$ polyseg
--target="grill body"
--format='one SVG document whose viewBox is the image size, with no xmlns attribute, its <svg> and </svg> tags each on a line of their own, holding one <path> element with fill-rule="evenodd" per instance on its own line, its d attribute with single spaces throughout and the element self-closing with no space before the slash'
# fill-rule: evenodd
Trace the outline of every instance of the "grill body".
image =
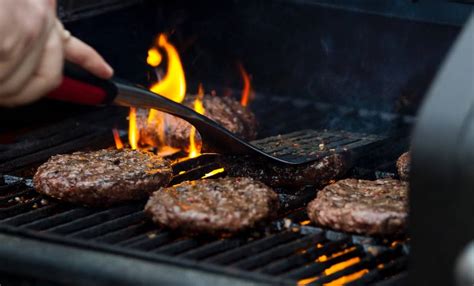
<svg viewBox="0 0 474 286">
<path fill-rule="evenodd" d="M 354 155 L 353 167 L 346 176 L 367 179 L 397 177 L 394 162 L 398 156 L 409 148 L 410 135 L 421 100 L 438 67 L 469 13 L 458 3 L 345 4 L 339 1 L 234 1 L 223 3 L 212 1 L 60 1 L 60 14 L 69 30 L 98 49 L 114 67 L 118 76 L 146 86 L 155 75 L 144 62 L 146 52 L 158 31 L 173 31 L 170 38 L 180 51 L 191 93 L 202 81 L 206 90 L 214 90 L 220 95 L 239 96 L 242 82 L 234 63 L 240 61 L 252 75 L 252 84 L 258 92 L 251 106 L 260 122 L 260 139 L 254 144 L 285 156 L 304 156 L 321 143 L 337 152 L 348 148 Z M 296 189 L 277 189 L 283 207 L 277 219 L 264 227 L 228 238 L 188 237 L 155 226 L 142 214 L 143 202 L 102 209 L 89 209 L 61 203 L 37 194 L 30 183 L 37 166 L 56 154 L 109 147 L 113 145 L 111 127 L 118 127 L 125 138 L 127 110 L 117 108 L 94 108 L 45 101 L 26 107 L 0 112 L 0 134 L 0 285 L 18 285 L 21 279 L 25 285 L 146 285 L 154 284 L 231 285 L 323 285 L 329 283 L 355 285 L 404 285 L 407 281 L 407 261 L 410 254 L 410 241 L 405 237 L 387 239 L 341 233 L 309 224 L 304 207 L 317 193 L 313 186 Z M 198 178 L 219 166 L 212 154 L 174 165 L 173 184 Z M 286 146 L 274 147 L 276 134 L 281 134 Z M 333 151 L 321 150 L 315 154 L 323 157 Z M 301 147 L 297 150 L 290 147 L 295 143 Z"/>
</svg>

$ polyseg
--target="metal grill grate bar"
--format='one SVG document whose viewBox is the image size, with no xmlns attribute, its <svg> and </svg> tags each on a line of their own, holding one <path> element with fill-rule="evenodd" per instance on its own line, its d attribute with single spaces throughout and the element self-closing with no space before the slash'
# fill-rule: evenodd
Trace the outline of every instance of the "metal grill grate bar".
<svg viewBox="0 0 474 286">
<path fill-rule="evenodd" d="M 23 213 L 16 216 L 10 217 L 1 222 L 11 225 L 19 226 L 44 218 L 50 217 L 56 213 L 63 211 L 66 207 L 56 204 L 53 204 L 38 208 L 29 212 Z"/>
<path fill-rule="evenodd" d="M 41 199 L 40 197 L 34 197 L 30 199 L 29 199 L 25 202 L 26 201 L 5 208 L 1 210 L 0 215 L 0 220 L 2 220 L 6 218 L 18 215 L 29 211 L 33 209 L 35 204 L 37 205 L 40 203 Z"/>
<path fill-rule="evenodd" d="M 176 237 L 172 233 L 168 232 L 161 232 L 157 235 L 156 232 L 149 232 L 138 237 L 129 242 L 120 243 L 122 245 L 131 248 L 147 251 L 158 248 L 158 247 L 163 245 L 173 240 Z"/>
<path fill-rule="evenodd" d="M 338 256 L 323 262 L 314 262 L 310 264 L 300 268 L 284 273 L 284 276 L 289 278 L 300 279 L 313 276 L 318 275 L 323 271 L 328 268 L 335 264 L 345 261 L 351 258 L 362 256 L 364 254 L 360 246 L 356 246 L 354 250 L 350 251 Z"/>
<path fill-rule="evenodd" d="M 94 239 L 95 240 L 100 242 L 114 244 L 125 241 L 139 234 L 141 234 L 145 232 L 151 228 L 146 223 L 142 221 L 134 225 L 126 226 L 125 228 L 117 230 L 112 232 L 106 233 Z"/>
<path fill-rule="evenodd" d="M 369 255 L 361 259 L 361 261 L 348 267 L 334 273 L 330 275 L 324 276 L 317 280 L 318 284 L 323 284 L 329 282 L 356 272 L 365 269 L 371 269 L 377 267 L 377 265 L 386 261 L 392 257 L 394 257 L 394 251 L 387 251 L 374 257 Z"/>
<path fill-rule="evenodd" d="M 286 272 L 299 267 L 308 263 L 308 261 L 313 261 L 319 257 L 323 255 L 330 255 L 335 252 L 340 251 L 348 247 L 348 239 L 343 241 L 334 241 L 324 242 L 323 246 L 319 248 L 314 246 L 310 248 L 305 251 L 289 257 L 287 259 L 280 261 L 276 261 L 265 266 L 258 270 L 269 274 L 276 274 Z"/>
<path fill-rule="evenodd" d="M 244 259 L 236 263 L 232 264 L 235 267 L 248 270 L 256 268 L 260 266 L 285 257 L 294 253 L 299 250 L 308 248 L 316 243 L 324 241 L 324 236 L 320 233 L 301 238 L 296 240 L 276 247 L 250 257 Z"/>
<path fill-rule="evenodd" d="M 91 239 L 102 235 L 116 230 L 125 228 L 131 224 L 135 224 L 144 220 L 144 214 L 141 210 L 131 214 L 127 214 L 121 217 L 107 221 L 107 222 L 98 223 L 91 227 L 86 228 L 76 232 L 70 233 L 68 235 L 76 238 Z"/>
<path fill-rule="evenodd" d="M 181 256 L 191 259 L 195 259 L 197 260 L 204 259 L 213 255 L 224 252 L 230 249 L 235 249 L 239 247 L 243 244 L 245 244 L 246 240 L 239 238 L 231 238 L 229 239 L 223 239 L 213 242 L 207 244 L 182 253 Z"/>
<path fill-rule="evenodd" d="M 204 244 L 206 242 L 193 238 L 191 239 L 184 239 L 176 241 L 166 245 L 161 246 L 152 250 L 153 252 L 163 254 L 173 255 L 177 255 L 193 248 L 195 248 Z M 211 240 L 207 240 L 207 243 L 212 243 L 213 239 L 209 239 Z"/>
<path fill-rule="evenodd" d="M 34 197 L 38 195 L 34 190 L 30 189 L 26 189 L 26 190 L 19 191 L 14 193 L 0 197 L 0 207 L 3 208 L 7 207 L 10 205 L 16 205 L 15 198 L 25 197 L 30 198 Z"/>
<path fill-rule="evenodd" d="M 229 264 L 245 257 L 257 254 L 274 247 L 280 244 L 288 242 L 288 241 L 298 239 L 302 237 L 300 233 L 284 231 L 280 233 L 271 235 L 262 239 L 249 243 L 240 248 L 225 252 L 222 253 L 205 260 L 212 263 L 225 264 Z"/>
<path fill-rule="evenodd" d="M 54 155 L 59 154 L 67 153 L 85 148 L 92 145 L 98 147 L 108 147 L 113 143 L 110 137 L 110 132 L 105 131 L 101 131 L 90 134 L 90 133 L 84 136 L 50 148 L 43 149 L 35 153 L 26 155 L 9 161 L 0 165 L 0 172 L 9 173 L 20 169 L 27 166 L 44 161 Z"/>
<path fill-rule="evenodd" d="M 360 278 L 355 281 L 346 284 L 346 286 L 368 285 L 369 284 L 380 280 L 386 277 L 390 277 L 407 269 L 408 260 L 406 257 L 402 257 L 395 260 L 389 262 L 385 264 L 381 267 L 377 267 L 371 270 L 366 274 Z"/>
<path fill-rule="evenodd" d="M 86 228 L 95 226 L 105 221 L 111 220 L 121 216 L 125 216 L 137 210 L 136 206 L 128 205 L 125 206 L 117 207 L 109 210 L 101 211 L 79 219 L 73 220 L 67 223 L 46 229 L 50 232 L 61 234 L 69 234 Z"/>
<path fill-rule="evenodd" d="M 47 217 L 43 218 L 39 218 L 39 219 L 27 224 L 23 225 L 22 227 L 33 230 L 39 231 L 53 228 L 54 227 L 69 222 L 73 219 L 79 219 L 86 216 L 89 216 L 95 213 L 93 210 L 82 208 L 75 209 L 71 209 L 64 212 Z"/>
</svg>

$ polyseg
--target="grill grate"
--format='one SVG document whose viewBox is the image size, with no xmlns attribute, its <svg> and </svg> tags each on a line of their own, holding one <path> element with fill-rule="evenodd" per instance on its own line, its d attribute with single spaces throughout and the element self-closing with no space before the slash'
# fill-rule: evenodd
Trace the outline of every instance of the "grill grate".
<svg viewBox="0 0 474 286">
<path fill-rule="evenodd" d="M 191 238 L 178 236 L 165 230 L 159 230 L 145 219 L 142 211 L 143 203 L 138 203 L 115 207 L 107 210 L 80 208 L 51 201 L 34 207 L 31 202 L 45 200 L 39 194 L 32 200 L 15 200 L 15 205 L 0 209 L 0 228 L 14 227 L 20 230 L 34 230 L 38 237 L 55 237 L 65 240 L 77 240 L 84 243 L 92 243 L 102 246 L 112 246 L 124 253 L 136 252 L 151 255 L 158 254 L 220 266 L 243 272 L 251 272 L 271 280 L 277 278 L 290 284 L 313 279 L 316 286 L 365 270 L 359 281 L 369 282 L 378 281 L 389 275 L 393 275 L 405 269 L 407 249 L 405 244 L 395 244 L 391 241 L 378 240 L 374 238 L 353 236 L 306 225 L 304 209 L 297 209 L 289 216 L 273 222 L 271 226 L 254 234 L 250 234 L 224 239 L 213 239 L 197 237 Z M 1 187 L 2 193 L 6 192 L 20 194 L 31 191 L 30 181 L 8 176 L 10 182 Z M 350 261 L 357 257 L 356 263 L 328 275 L 323 274 L 339 263 Z M 18 212 L 11 212 L 12 208 L 23 210 Z M 323 262 L 322 257 L 328 257 Z"/>
<path fill-rule="evenodd" d="M 0 190 L 0 230 L 24 232 L 39 238 L 77 244 L 84 247 L 93 246 L 102 251 L 110 251 L 158 261 L 170 259 L 179 264 L 207 269 L 274 284 L 299 285 L 338 285 L 344 282 L 353 285 L 368 284 L 403 275 L 409 250 L 407 244 L 376 238 L 351 235 L 320 228 L 310 225 L 303 206 L 316 194 L 311 186 L 294 191 L 278 190 L 282 208 L 279 219 L 264 227 L 228 238 L 188 237 L 159 228 L 148 221 L 143 212 L 143 202 L 133 203 L 105 209 L 96 209 L 73 206 L 43 197 L 35 192 L 30 179 L 5 175 Z M 282 154 L 292 153 L 291 146 L 298 148 L 308 146 L 313 148 L 323 142 L 326 147 L 317 150 L 314 156 L 322 156 L 328 152 L 337 152 L 346 149 L 359 153 L 366 153 L 368 148 L 372 148 L 384 140 L 365 136 L 358 137 L 354 134 L 307 131 L 302 131 L 283 136 L 265 139 L 257 142 L 261 146 L 272 146 L 273 150 Z M 217 155 L 205 155 L 195 159 L 182 162 L 174 166 L 175 175 L 173 183 L 198 178 L 216 166 L 213 160 Z M 275 148 L 276 138 L 291 143 Z"/>
</svg>

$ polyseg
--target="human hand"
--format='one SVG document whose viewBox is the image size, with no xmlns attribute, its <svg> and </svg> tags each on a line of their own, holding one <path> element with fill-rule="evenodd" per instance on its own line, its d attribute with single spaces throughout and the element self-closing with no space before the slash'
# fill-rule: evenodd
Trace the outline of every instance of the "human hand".
<svg viewBox="0 0 474 286">
<path fill-rule="evenodd" d="M 66 31 L 55 15 L 55 0 L 0 0 L 0 106 L 10 107 L 33 102 L 57 87 L 61 83 L 63 63 L 66 59 L 84 68 L 99 77 L 106 79 L 112 76 L 113 70 L 95 50 Z"/>
</svg>

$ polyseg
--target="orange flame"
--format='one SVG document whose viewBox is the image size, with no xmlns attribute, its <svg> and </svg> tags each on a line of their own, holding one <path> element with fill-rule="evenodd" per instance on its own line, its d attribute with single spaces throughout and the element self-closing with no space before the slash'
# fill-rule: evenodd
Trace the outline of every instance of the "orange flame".
<svg viewBox="0 0 474 286">
<path fill-rule="evenodd" d="M 245 107 L 249 104 L 250 97 L 254 96 L 253 95 L 253 91 L 251 87 L 250 78 L 249 74 L 246 71 L 241 63 L 237 63 L 244 84 L 241 95 L 241 105 Z"/>
<path fill-rule="evenodd" d="M 129 134 L 128 132 L 129 139 L 129 143 L 131 147 L 132 150 L 136 150 L 138 146 L 139 134 L 139 132 L 137 128 L 136 117 L 136 110 L 135 106 L 130 108 L 129 119 Z"/>
<path fill-rule="evenodd" d="M 325 255 L 320 256 L 314 261 L 319 262 L 324 262 L 328 260 L 342 255 L 352 251 L 356 249 L 356 247 L 354 246 L 351 247 L 343 250 L 342 251 L 331 254 L 331 256 L 329 258 Z"/>
<path fill-rule="evenodd" d="M 327 275 L 337 272 L 346 268 L 350 266 L 359 262 L 360 262 L 360 258 L 358 257 L 354 257 L 342 262 L 335 264 L 328 268 L 324 270 L 324 274 Z"/>
<path fill-rule="evenodd" d="M 167 69 L 163 79 L 153 84 L 149 89 L 153 92 L 161 95 L 173 101 L 181 103 L 184 99 L 186 91 L 186 84 L 184 72 L 179 55 L 176 49 L 172 44 L 168 42 L 167 38 L 164 34 L 160 34 L 155 41 L 155 46 L 149 49 L 148 53 L 147 62 L 151 67 L 157 67 L 162 61 L 162 56 L 159 51 L 159 48 L 165 50 L 168 60 Z M 152 124 L 157 127 L 156 133 L 157 132 L 159 140 L 162 145 L 159 152 L 163 150 L 169 151 L 169 146 L 166 146 L 166 136 L 165 132 L 166 126 L 166 117 L 163 113 L 153 109 L 150 109 L 148 117 L 147 124 Z"/>
<path fill-rule="evenodd" d="M 162 56 L 158 50 L 157 48 L 153 47 L 148 50 L 148 54 L 147 61 L 148 65 L 153 66 L 151 67 L 156 67 L 160 64 L 162 60 Z"/>
<path fill-rule="evenodd" d="M 226 170 L 223 168 L 218 168 L 220 169 L 216 169 L 210 172 L 205 174 L 202 178 L 205 179 L 203 178 L 208 178 L 220 173 L 222 173 Z"/>
<path fill-rule="evenodd" d="M 355 264 L 359 263 L 362 260 L 358 257 L 354 257 L 349 259 L 335 264 L 324 270 L 323 273 L 326 276 L 333 274 Z M 330 286 L 342 285 L 349 282 L 357 279 L 369 272 L 366 268 L 357 272 L 347 275 L 341 277 L 328 283 L 323 284 L 325 285 Z M 328 258 L 325 254 L 319 257 L 314 261 L 319 262 L 324 262 L 352 251 L 356 249 L 356 247 L 350 247 L 339 252 L 334 253 Z M 298 281 L 297 285 L 306 285 L 318 280 L 322 276 L 314 276 L 308 278 L 302 279 Z"/>
<path fill-rule="evenodd" d="M 343 285 L 350 282 L 355 280 L 361 277 L 370 271 L 367 269 L 363 269 L 359 271 L 348 275 L 346 275 L 341 277 L 328 283 L 322 284 L 325 286 L 336 286 Z"/>
<path fill-rule="evenodd" d="M 188 157 L 190 158 L 194 158 L 200 155 L 201 153 L 201 144 L 196 144 L 196 128 L 193 126 L 190 131 L 190 140 L 189 153 Z M 202 100 L 203 100 L 204 92 L 204 88 L 203 90 L 202 84 L 199 84 L 198 91 L 198 93 L 194 102 L 194 110 L 199 113 L 203 115 L 205 111 Z"/>
<path fill-rule="evenodd" d="M 176 102 L 181 103 L 184 99 L 186 91 L 186 84 L 184 72 L 179 55 L 175 47 L 169 43 L 165 35 L 160 33 L 156 42 L 157 46 L 165 50 L 167 55 L 168 61 L 167 71 L 163 79 L 150 87 L 150 91 L 161 95 Z M 153 48 L 149 50 L 149 58 L 151 53 L 153 55 L 160 55 L 157 48 Z M 151 65 L 161 62 L 161 58 L 158 62 L 154 57 L 155 61 L 151 60 L 152 64 Z"/>
<path fill-rule="evenodd" d="M 113 128 L 112 133 L 113 131 L 114 142 L 115 140 L 116 149 L 120 149 L 119 150 L 124 148 L 123 143 L 120 137 L 118 130 L 115 128 Z"/>
</svg>

